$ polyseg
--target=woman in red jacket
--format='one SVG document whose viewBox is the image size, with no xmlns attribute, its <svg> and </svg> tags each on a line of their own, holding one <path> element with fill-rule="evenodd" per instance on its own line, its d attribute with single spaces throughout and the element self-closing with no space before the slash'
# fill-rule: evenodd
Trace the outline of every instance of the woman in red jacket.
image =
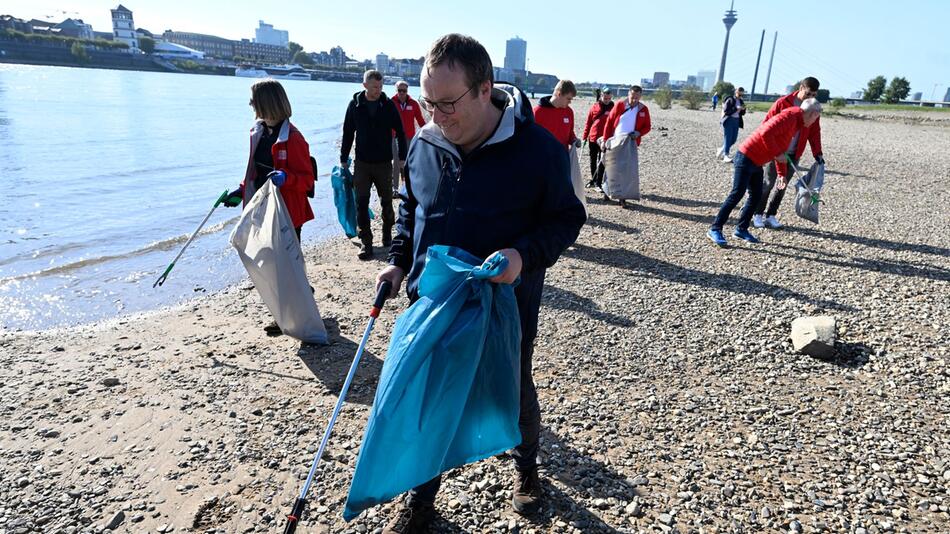
<svg viewBox="0 0 950 534">
<path fill-rule="evenodd" d="M 314 215 L 308 200 L 308 193 L 314 186 L 315 177 L 310 159 L 309 146 L 299 130 L 290 123 L 291 107 L 284 89 L 276 80 L 267 79 L 256 82 L 252 87 L 250 104 L 254 109 L 256 120 L 250 136 L 250 150 L 245 177 L 240 186 L 229 194 L 223 205 L 230 207 L 248 203 L 256 191 L 265 185 L 268 178 L 278 187 L 285 204 L 299 241 L 303 224 L 313 219 Z M 275 321 L 264 328 L 270 333 L 281 332 Z"/>
</svg>

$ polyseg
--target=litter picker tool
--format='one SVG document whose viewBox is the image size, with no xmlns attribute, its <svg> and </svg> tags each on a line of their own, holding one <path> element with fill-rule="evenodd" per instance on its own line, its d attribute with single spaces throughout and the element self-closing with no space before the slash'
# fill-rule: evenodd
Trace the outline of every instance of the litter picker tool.
<svg viewBox="0 0 950 534">
<path fill-rule="evenodd" d="M 307 501 L 307 495 L 316 473 L 320 460 L 323 455 L 333 428 L 344 403 L 346 395 L 353 379 L 376 319 L 379 315 L 391 289 L 391 282 L 383 281 L 378 289 L 374 303 L 369 315 L 369 320 L 343 385 L 338 399 L 330 418 L 318 450 L 315 455 L 305 483 L 293 506 L 291 514 L 287 516 L 287 522 L 283 534 L 293 534 L 302 515 Z"/>
<path fill-rule="evenodd" d="M 172 269 L 188 247 L 192 242 L 209 219 L 217 207 L 228 198 L 229 193 L 226 189 L 218 198 L 209 212 L 198 226 L 178 253 L 159 278 L 153 283 L 153 288 L 163 285 Z"/>
</svg>

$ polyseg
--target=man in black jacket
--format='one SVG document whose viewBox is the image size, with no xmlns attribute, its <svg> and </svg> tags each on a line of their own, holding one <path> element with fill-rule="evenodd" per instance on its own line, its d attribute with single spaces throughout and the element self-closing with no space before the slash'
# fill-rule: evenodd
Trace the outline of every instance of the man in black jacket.
<svg viewBox="0 0 950 534">
<path fill-rule="evenodd" d="M 400 206 L 396 234 L 389 255 L 390 266 L 378 274 L 377 283 L 390 280 L 394 297 L 406 277 L 409 300 L 418 299 L 418 284 L 429 245 L 438 244 L 459 247 L 483 259 L 499 251 L 509 259 L 508 268 L 491 282 L 510 284 L 521 278 L 515 289 L 522 332 L 520 381 L 521 387 L 519 424 L 523 441 L 513 452 L 517 471 L 511 504 L 517 513 L 532 514 L 540 508 L 541 492 L 536 463 L 539 445 L 540 409 L 532 376 L 532 357 L 545 271 L 576 238 L 586 219 L 585 209 L 573 192 L 567 151 L 545 130 L 534 122 L 530 103 L 522 91 L 510 86 L 493 86 L 491 59 L 483 46 L 470 37 L 450 33 L 436 41 L 428 53 L 422 77 L 422 104 L 433 118 L 417 135 L 409 152 L 406 197 Z M 425 532 L 434 514 L 433 502 L 440 485 L 440 476 L 412 490 L 404 506 L 384 529 L 384 534 Z"/>
<path fill-rule="evenodd" d="M 354 185 L 357 196 L 357 224 L 362 246 L 358 256 L 362 261 L 373 258 L 373 237 L 370 225 L 369 208 L 371 190 L 374 185 L 382 205 L 383 230 L 382 244 L 385 248 L 391 245 L 394 218 L 392 186 L 392 136 L 395 131 L 398 146 L 399 166 L 405 165 L 407 143 L 398 111 L 393 103 L 382 91 L 382 75 L 377 69 L 364 72 L 364 90 L 355 94 L 349 104 L 345 116 L 340 161 L 346 166 L 355 135 L 356 145 L 356 159 L 354 171 Z"/>
</svg>

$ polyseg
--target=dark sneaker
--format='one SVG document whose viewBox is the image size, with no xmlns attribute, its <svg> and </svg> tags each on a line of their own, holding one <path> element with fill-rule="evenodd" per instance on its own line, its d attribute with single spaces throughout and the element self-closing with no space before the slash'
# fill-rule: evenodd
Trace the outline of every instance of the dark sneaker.
<svg viewBox="0 0 950 534">
<path fill-rule="evenodd" d="M 282 331 L 278 324 L 273 320 L 265 326 L 264 331 L 269 335 L 281 335 Z"/>
<path fill-rule="evenodd" d="M 537 467 L 529 471 L 525 472 L 516 469 L 516 475 L 512 498 L 512 506 L 514 511 L 522 515 L 533 515 L 539 511 L 541 504 L 541 489 Z"/>
<path fill-rule="evenodd" d="M 374 254 L 372 245 L 363 244 L 358 255 L 358 260 L 366 261 L 372 259 Z"/>
<path fill-rule="evenodd" d="M 706 235 L 712 242 L 721 247 L 727 246 L 727 242 L 721 230 L 709 229 L 706 234 Z"/>
<path fill-rule="evenodd" d="M 434 507 L 430 504 L 414 505 L 404 503 L 383 529 L 382 534 L 423 534 L 429 532 L 429 526 L 433 520 L 435 515 Z"/>
<path fill-rule="evenodd" d="M 734 237 L 741 239 L 753 244 L 759 243 L 760 241 L 746 229 L 737 229 L 733 233 Z"/>
</svg>

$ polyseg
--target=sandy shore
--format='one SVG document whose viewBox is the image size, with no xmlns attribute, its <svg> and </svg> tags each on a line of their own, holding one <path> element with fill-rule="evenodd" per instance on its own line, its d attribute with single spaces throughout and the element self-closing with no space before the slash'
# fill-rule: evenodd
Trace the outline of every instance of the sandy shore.
<svg viewBox="0 0 950 534">
<path fill-rule="evenodd" d="M 528 522 L 509 511 L 511 462 L 495 458 L 451 472 L 439 497 L 439 532 L 947 532 L 950 528 L 950 349 L 950 129 L 943 125 L 825 118 L 822 133 L 829 167 L 821 227 L 795 218 L 789 197 L 780 213 L 787 229 L 758 232 L 764 243 L 715 248 L 702 235 L 731 184 L 731 167 L 715 160 L 717 113 L 652 107 L 654 127 L 641 146 L 641 201 L 624 210 L 588 190 L 589 220 L 578 241 L 548 274 L 537 346 L 536 374 L 543 414 L 542 470 L 547 500 L 540 517 Z M 356 244 L 340 238 L 307 252 L 309 275 L 331 332 L 331 347 L 310 349 L 287 337 L 267 337 L 261 328 L 266 312 L 253 288 L 245 284 L 174 309 L 60 331 L 10 334 L 0 337 L 0 533 L 98 532 L 111 522 L 118 532 L 278 532 L 307 468 L 365 323 L 375 273 L 384 263 L 356 261 Z M 383 312 L 311 496 L 311 512 L 299 532 L 378 532 L 390 511 L 385 505 L 346 525 L 339 517 L 394 318 L 407 304 L 401 298 Z M 838 318 L 838 358 L 822 361 L 794 353 L 789 340 L 790 322 L 798 316 L 830 314 Z M 589 101 L 575 104 L 579 130 Z"/>
</svg>

